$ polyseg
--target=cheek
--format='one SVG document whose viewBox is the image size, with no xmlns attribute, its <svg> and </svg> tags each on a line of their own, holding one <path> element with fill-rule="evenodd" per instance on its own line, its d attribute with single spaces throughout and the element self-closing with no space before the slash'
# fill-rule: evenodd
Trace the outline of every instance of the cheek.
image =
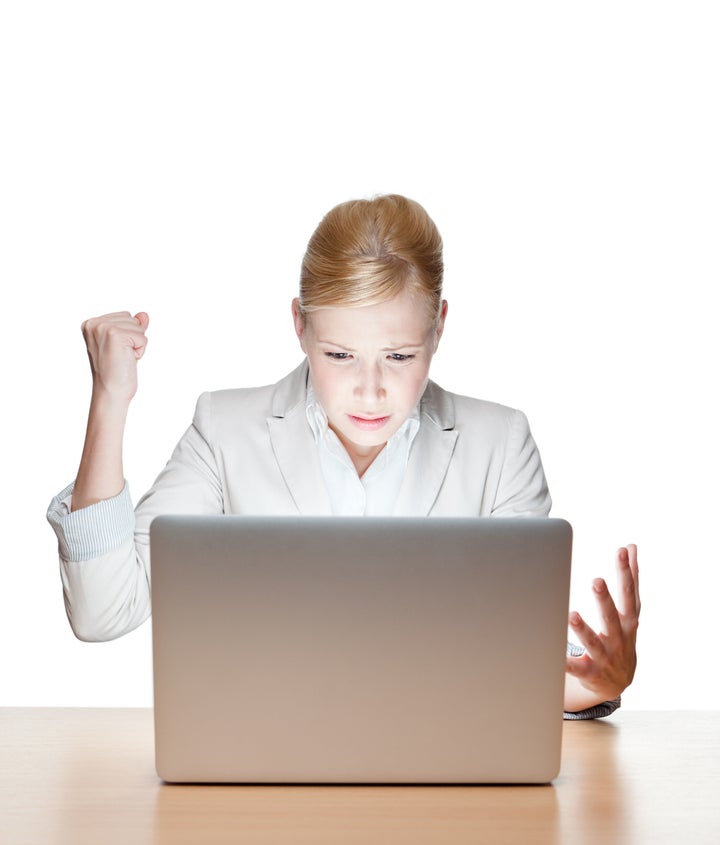
<svg viewBox="0 0 720 845">
<path fill-rule="evenodd" d="M 311 376 L 314 392 L 325 409 L 332 403 L 333 397 L 337 396 L 342 387 L 337 368 L 329 367 L 324 357 L 313 361 L 311 359 Z"/>
<path fill-rule="evenodd" d="M 406 394 L 408 402 L 414 406 L 421 397 L 425 389 L 427 382 L 427 373 L 423 373 L 416 376 L 408 386 Z"/>
<path fill-rule="evenodd" d="M 429 361 L 418 362 L 418 367 L 414 367 L 408 372 L 403 380 L 403 393 L 413 405 L 422 395 L 425 389 L 429 375 Z"/>
</svg>

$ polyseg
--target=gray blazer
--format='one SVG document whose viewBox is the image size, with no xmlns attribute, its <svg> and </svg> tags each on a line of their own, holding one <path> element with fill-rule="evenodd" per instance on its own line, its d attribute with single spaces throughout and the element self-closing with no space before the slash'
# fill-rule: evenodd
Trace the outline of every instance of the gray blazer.
<svg viewBox="0 0 720 845">
<path fill-rule="evenodd" d="M 301 515 L 331 515 L 330 504 L 321 471 L 317 449 L 306 416 L 307 361 L 300 366 L 274 386 L 205 393 L 199 398 L 193 422 L 178 444 L 169 462 L 133 512 L 127 487 L 117 498 L 70 513 L 62 500 L 72 493 L 72 485 L 54 498 L 47 515 L 58 537 L 67 614 L 76 635 L 85 640 L 105 640 L 118 637 L 141 624 L 150 615 L 149 525 L 161 513 Z M 500 405 L 452 394 L 429 382 L 419 405 L 420 426 L 410 452 L 406 473 L 394 511 L 395 515 L 460 516 L 547 516 L 551 503 L 540 457 L 523 413 Z"/>
</svg>

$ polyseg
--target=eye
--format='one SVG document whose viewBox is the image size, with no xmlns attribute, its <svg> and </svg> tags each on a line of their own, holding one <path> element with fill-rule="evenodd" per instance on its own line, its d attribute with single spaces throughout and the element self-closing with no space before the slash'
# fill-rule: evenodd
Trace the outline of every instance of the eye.
<svg viewBox="0 0 720 845">
<path fill-rule="evenodd" d="M 333 360 L 342 361 L 350 359 L 350 354 L 345 352 L 331 352 L 327 351 L 329 352 L 325 352 L 325 356 Z"/>
<path fill-rule="evenodd" d="M 398 362 L 405 362 L 413 359 L 415 356 L 410 354 L 390 353 L 388 357 L 390 360 Z"/>
</svg>

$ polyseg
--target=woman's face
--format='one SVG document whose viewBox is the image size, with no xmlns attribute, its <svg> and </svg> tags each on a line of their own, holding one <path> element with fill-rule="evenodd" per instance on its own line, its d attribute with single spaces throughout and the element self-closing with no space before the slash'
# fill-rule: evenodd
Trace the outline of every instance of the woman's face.
<svg viewBox="0 0 720 845">
<path fill-rule="evenodd" d="M 423 303 L 405 291 L 391 300 L 380 304 L 360 307 L 327 308 L 314 311 L 304 318 L 300 315 L 296 299 L 293 304 L 295 327 L 303 350 L 308 357 L 313 390 L 328 418 L 329 425 L 343 444 L 361 473 L 412 412 L 425 389 L 431 361 L 443 330 L 447 306 L 444 301 L 439 321 L 431 323 Z"/>
</svg>

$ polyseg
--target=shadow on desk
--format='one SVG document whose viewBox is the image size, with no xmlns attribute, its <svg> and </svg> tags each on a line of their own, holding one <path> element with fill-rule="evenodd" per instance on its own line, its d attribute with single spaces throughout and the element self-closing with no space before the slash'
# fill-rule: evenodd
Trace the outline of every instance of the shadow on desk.
<svg viewBox="0 0 720 845">
<path fill-rule="evenodd" d="M 253 842 L 294 843 L 394 843 L 398 845 L 447 842 L 463 845 L 480 841 L 510 843 L 633 842 L 627 792 L 619 776 L 617 755 L 620 732 L 611 722 L 595 722 L 565 728 L 562 772 L 551 786 L 418 786 L 378 785 L 350 786 L 162 785 L 156 794 L 155 839 L 156 843 L 227 842 L 229 836 Z"/>
<path fill-rule="evenodd" d="M 155 842 L 174 845 L 201 841 L 209 844 L 231 841 L 286 843 L 393 843 L 397 845 L 448 842 L 477 844 L 479 830 L 491 842 L 559 842 L 559 824 L 557 792 L 553 785 L 520 787 L 488 786 L 457 786 L 377 785 L 191 786 L 163 785 L 157 792 L 155 819 Z"/>
</svg>

